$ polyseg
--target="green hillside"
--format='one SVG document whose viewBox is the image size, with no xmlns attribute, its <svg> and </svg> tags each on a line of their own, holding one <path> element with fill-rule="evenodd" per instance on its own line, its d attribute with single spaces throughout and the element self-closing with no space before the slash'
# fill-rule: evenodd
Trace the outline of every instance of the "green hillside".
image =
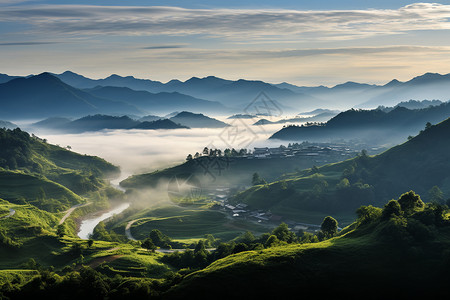
<svg viewBox="0 0 450 300">
<path fill-rule="evenodd" d="M 71 206 L 84 202 L 82 198 L 67 188 L 55 182 L 49 180 L 44 177 L 39 177 L 34 175 L 26 174 L 16 171 L 0 171 L 0 196 L 4 199 L 14 203 L 21 204 L 28 203 L 45 210 L 53 212 L 67 209 Z"/>
<path fill-rule="evenodd" d="M 255 209 L 269 209 L 274 213 L 309 222 L 318 222 L 325 216 L 330 214 L 339 218 L 341 222 L 348 223 L 354 217 L 353 213 L 360 205 L 382 205 L 405 190 L 413 189 L 422 195 L 426 201 L 434 200 L 444 203 L 445 199 L 450 198 L 450 176 L 447 171 L 450 166 L 450 142 L 447 138 L 450 134 L 450 119 L 421 131 L 419 135 L 404 143 L 375 156 L 370 156 L 363 152 L 357 157 L 341 162 L 288 174 L 281 180 L 264 185 L 255 186 L 234 196 L 234 202 L 243 202 L 251 206 Z M 438 191 L 433 195 L 433 189 Z"/>
<path fill-rule="evenodd" d="M 75 204 L 82 202 L 80 195 L 106 187 L 104 179 L 118 174 L 119 169 L 102 159 L 92 156 L 82 155 L 54 145 L 48 144 L 45 140 L 29 134 L 17 128 L 13 130 L 0 129 L 0 174 L 0 197 L 16 203 L 33 203 L 39 207 L 53 211 L 66 209 Z M 46 200 L 57 200 L 50 203 Z"/>
<path fill-rule="evenodd" d="M 276 298 L 310 292 L 317 298 L 345 296 L 351 299 L 361 297 L 371 299 L 405 299 L 409 297 L 433 297 L 446 295 L 448 281 L 450 277 L 450 254 L 448 250 L 450 245 L 450 224 L 447 207 L 436 205 L 425 205 L 414 192 L 410 192 L 393 201 L 383 209 L 367 206 L 358 210 L 359 219 L 341 232 L 337 237 L 317 243 L 285 245 L 256 251 L 247 251 L 228 256 L 215 262 L 203 269 L 186 276 L 182 281 L 168 292 L 168 298 L 186 297 L 194 295 L 201 297 L 216 295 L 221 297 L 262 298 L 272 297 Z"/>
</svg>

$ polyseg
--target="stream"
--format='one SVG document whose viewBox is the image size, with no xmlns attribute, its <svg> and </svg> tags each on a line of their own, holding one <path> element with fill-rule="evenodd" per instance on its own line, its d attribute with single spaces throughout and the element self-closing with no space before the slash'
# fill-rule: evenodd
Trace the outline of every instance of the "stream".
<svg viewBox="0 0 450 300">
<path fill-rule="evenodd" d="M 98 223 L 107 219 L 111 217 L 116 214 L 119 214 L 130 206 L 130 203 L 123 203 L 118 206 L 117 206 L 106 212 L 97 217 L 83 220 L 80 225 L 80 229 L 78 233 L 78 236 L 82 239 L 89 239 L 89 237 L 93 232 L 94 228 L 96 227 Z"/>
</svg>

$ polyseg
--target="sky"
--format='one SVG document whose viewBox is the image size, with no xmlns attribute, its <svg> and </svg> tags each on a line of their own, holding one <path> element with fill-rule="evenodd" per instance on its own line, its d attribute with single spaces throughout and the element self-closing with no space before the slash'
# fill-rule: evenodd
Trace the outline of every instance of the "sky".
<svg viewBox="0 0 450 300">
<path fill-rule="evenodd" d="M 69 70 L 93 78 L 103 78 L 113 74 L 156 80 L 166 82 L 172 79 L 186 80 L 194 76 L 203 77 L 212 75 L 231 80 L 244 79 L 276 83 L 287 82 L 301 86 L 334 85 L 348 81 L 383 84 L 395 78 L 404 81 L 427 72 L 450 73 L 450 1 L 431 2 L 347 0 L 291 1 L 248 0 L 212 1 L 152 1 L 148 0 L 114 1 L 78 1 L 0 0 L 0 73 L 12 75 L 38 74 L 45 71 L 59 73 Z"/>
</svg>

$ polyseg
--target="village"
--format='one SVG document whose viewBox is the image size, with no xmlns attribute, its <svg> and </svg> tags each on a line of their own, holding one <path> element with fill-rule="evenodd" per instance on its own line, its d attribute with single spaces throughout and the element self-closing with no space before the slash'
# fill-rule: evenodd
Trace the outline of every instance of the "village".
<svg viewBox="0 0 450 300">
<path fill-rule="evenodd" d="M 251 222 L 255 222 L 260 224 L 264 224 L 270 227 L 274 227 L 279 225 L 282 222 L 286 223 L 291 231 L 296 232 L 300 231 L 300 230 L 314 233 L 320 230 L 320 224 L 311 224 L 293 221 L 289 220 L 285 220 L 282 216 L 276 215 L 269 211 L 259 210 L 251 210 L 248 205 L 243 203 L 231 204 L 229 201 L 230 189 L 227 187 L 218 187 L 213 190 L 210 190 L 208 195 L 216 204 L 213 208 L 225 212 L 231 218 L 242 219 Z"/>
<path fill-rule="evenodd" d="M 363 151 L 367 152 L 367 154 L 376 154 L 381 152 L 384 148 L 356 142 L 334 143 L 316 143 L 305 142 L 301 143 L 289 143 L 288 146 L 281 145 L 278 147 L 254 147 L 252 151 L 248 149 L 242 149 L 238 150 L 232 149 L 226 149 L 223 151 L 219 149 L 209 149 L 205 147 L 200 155 L 198 152 L 193 156 L 189 154 L 187 160 L 189 160 L 203 156 L 212 157 L 229 157 L 235 159 L 274 159 L 283 158 L 302 157 L 310 159 L 314 159 L 316 163 L 325 163 L 332 162 L 354 157 Z"/>
</svg>

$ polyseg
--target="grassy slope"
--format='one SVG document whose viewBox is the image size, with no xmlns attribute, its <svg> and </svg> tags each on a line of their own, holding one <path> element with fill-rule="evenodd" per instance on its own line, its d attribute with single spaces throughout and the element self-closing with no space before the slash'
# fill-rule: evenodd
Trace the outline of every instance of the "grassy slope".
<svg viewBox="0 0 450 300">
<path fill-rule="evenodd" d="M 63 186 L 44 177 L 38 177 L 34 175 L 21 173 L 16 171 L 0 171 L 0 197 L 1 197 L 11 202 L 22 204 L 26 202 L 48 211 L 61 211 L 67 209 L 71 206 L 84 202 L 82 198 L 70 190 Z"/>
<path fill-rule="evenodd" d="M 348 296 L 375 299 L 381 297 L 408 296 L 443 292 L 450 277 L 448 269 L 450 263 L 448 249 L 450 245 L 450 230 L 448 226 L 439 230 L 438 234 L 431 240 L 401 244 L 383 239 L 380 233 L 388 225 L 383 224 L 376 226 L 370 226 L 354 229 L 348 229 L 342 236 L 318 243 L 277 247 L 259 251 L 242 252 L 217 261 L 206 268 L 187 276 L 180 284 L 169 291 L 168 297 L 196 295 L 200 296 L 219 295 L 226 297 L 269 297 L 279 297 L 312 290 L 314 297 L 336 296 L 342 293 Z"/>
<path fill-rule="evenodd" d="M 130 209 L 125 216 L 117 218 L 106 225 L 120 235 L 124 235 L 126 224 L 131 221 L 136 220 L 129 229 L 133 237 L 139 240 L 145 239 L 153 229 L 157 229 L 174 240 L 188 244 L 203 238 L 207 234 L 211 234 L 216 238 L 226 241 L 232 239 L 248 230 L 258 234 L 267 232 L 267 228 L 259 225 L 234 219 L 230 219 L 227 215 L 220 211 L 210 209 L 208 205 L 194 205 L 183 207 L 170 204 L 166 204 L 161 206 L 145 209 Z"/>
</svg>

